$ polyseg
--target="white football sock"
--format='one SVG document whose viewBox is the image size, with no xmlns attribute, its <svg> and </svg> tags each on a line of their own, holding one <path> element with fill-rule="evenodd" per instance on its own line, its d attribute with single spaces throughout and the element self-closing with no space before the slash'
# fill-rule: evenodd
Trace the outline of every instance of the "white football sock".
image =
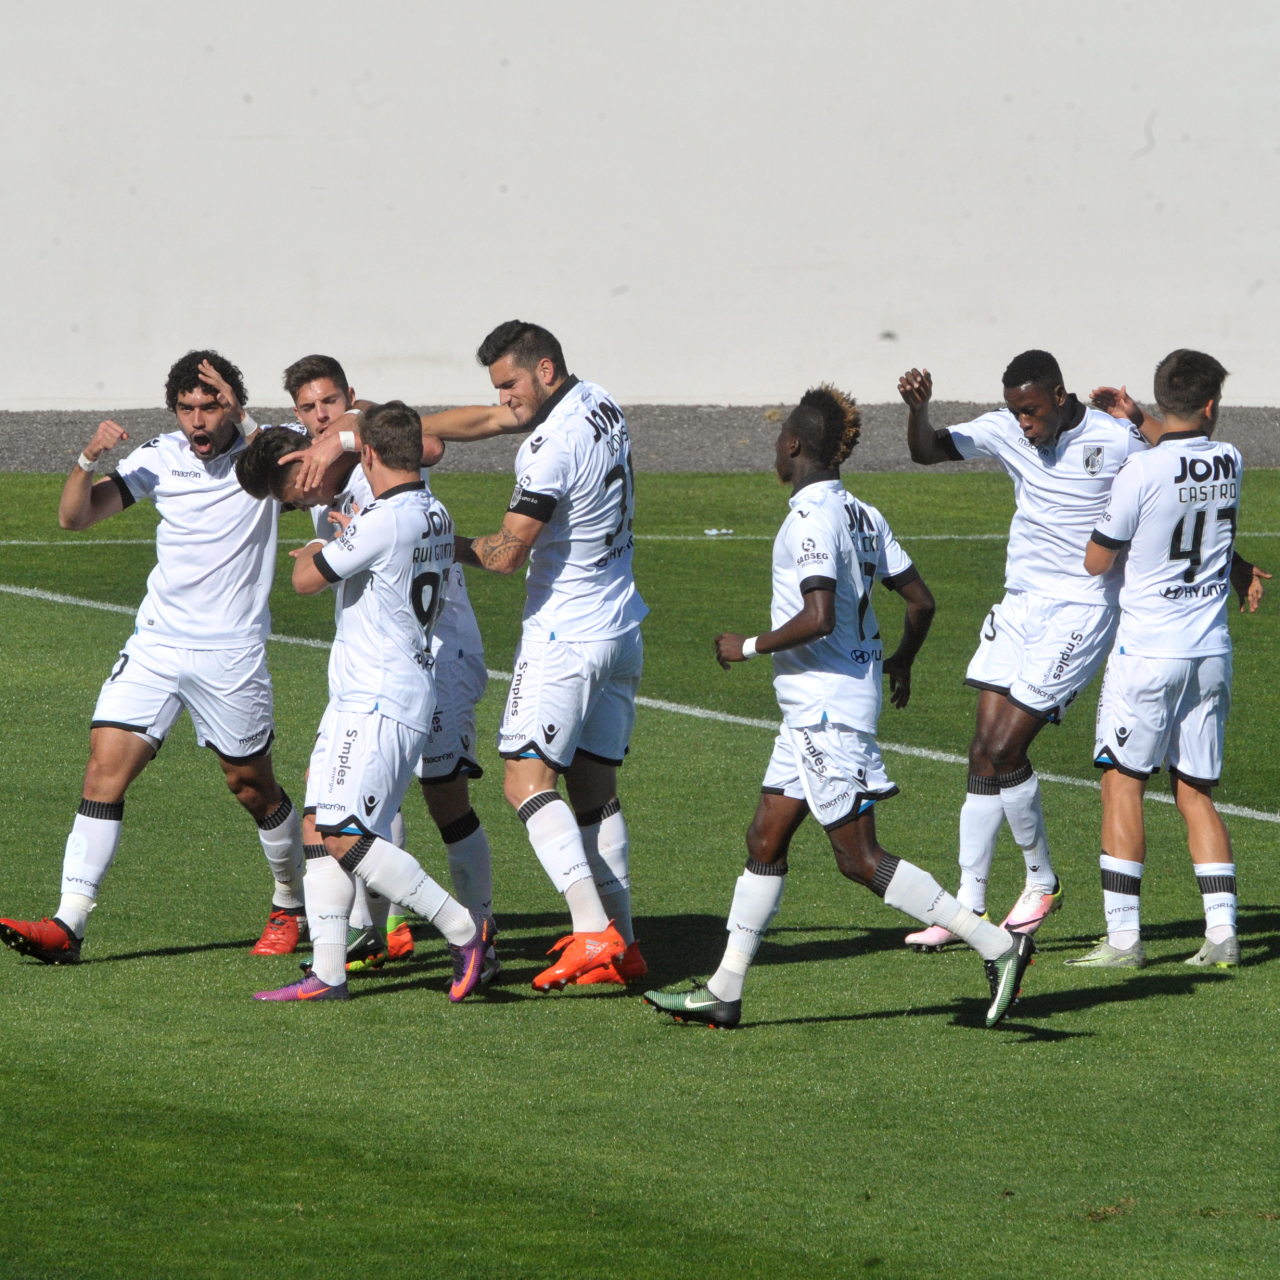
<svg viewBox="0 0 1280 1280">
<path fill-rule="evenodd" d="M 517 811 L 526 828 L 536 855 L 557 890 L 563 894 L 570 911 L 573 932 L 600 932 L 607 928 L 609 918 L 604 909 L 589 866 L 578 825 L 571 809 L 555 791 L 545 791 L 532 796 Z"/>
<path fill-rule="evenodd" d="M 402 810 L 398 810 L 391 821 L 391 842 L 401 849 L 407 849 L 407 829 Z"/>
<path fill-rule="evenodd" d="M 273 906 L 297 912 L 303 908 L 303 882 L 305 867 L 301 816 L 282 789 L 282 799 L 276 809 L 264 819 L 257 821 L 261 844 L 276 883 L 272 899 Z"/>
<path fill-rule="evenodd" d="M 1208 864 L 1196 864 L 1194 868 L 1203 902 L 1206 924 L 1206 939 L 1216 945 L 1236 934 L 1237 895 L 1236 890 L 1236 869 L 1234 863 L 1212 863 Z"/>
<path fill-rule="evenodd" d="M 57 916 L 79 939 L 83 937 L 88 915 L 95 905 L 98 890 L 117 854 L 122 826 L 124 802 L 105 802 L 82 799 L 65 846 L 60 903 Z M 84 906 L 86 899 L 92 905 Z"/>
<path fill-rule="evenodd" d="M 577 816 L 586 856 L 606 915 L 613 920 L 624 941 L 629 945 L 635 940 L 631 916 L 629 868 L 629 832 L 616 797 L 600 809 Z"/>
<path fill-rule="evenodd" d="M 371 926 L 372 920 L 369 909 L 368 890 L 362 879 L 356 878 L 355 883 L 355 896 L 349 919 L 350 928 L 363 929 Z"/>
<path fill-rule="evenodd" d="M 1099 858 L 1104 899 L 1104 908 L 1108 941 L 1116 949 L 1129 950 L 1140 938 L 1140 891 L 1144 864 L 1111 857 L 1103 851 Z"/>
<path fill-rule="evenodd" d="M 463 946 L 475 937 L 476 925 L 470 913 L 429 876 L 413 856 L 382 839 L 366 837 L 350 850 L 343 860 L 348 869 L 385 899 L 409 906 L 434 925 L 451 944 Z"/>
<path fill-rule="evenodd" d="M 959 842 L 960 886 L 957 897 L 961 903 L 980 915 L 986 910 L 986 894 L 999 830 L 1004 818 L 1004 808 L 999 789 L 993 779 L 971 774 L 967 794 L 960 813 Z"/>
<path fill-rule="evenodd" d="M 1039 778 L 1029 765 L 1014 773 L 996 777 L 1001 786 L 1000 797 L 1010 829 L 1024 856 L 1027 886 L 1042 886 L 1052 891 L 1056 878 L 1049 853 L 1041 799 Z"/>
<path fill-rule="evenodd" d="M 480 916 L 492 916 L 492 882 L 491 851 L 487 836 L 475 812 L 472 808 L 462 817 L 439 828 L 445 846 L 454 896 L 474 913 Z"/>
<path fill-rule="evenodd" d="M 944 890 L 928 872 L 893 855 L 884 854 L 870 887 L 890 905 L 924 923 L 943 927 L 962 939 L 986 960 L 993 960 L 1006 953 L 1013 944 L 1013 938 L 1007 931 L 984 920 Z"/>
<path fill-rule="evenodd" d="M 708 991 L 719 1000 L 732 1001 L 741 999 L 747 971 L 770 923 L 777 913 L 784 890 L 788 867 L 786 860 L 771 865 L 750 860 L 737 881 L 727 924 L 729 939 L 721 964 L 707 984 Z"/>
<path fill-rule="evenodd" d="M 313 949 L 312 971 L 322 981 L 332 987 L 346 982 L 346 942 L 351 909 L 355 895 L 355 887 L 350 874 L 331 856 L 307 859 L 305 890 Z"/>
</svg>

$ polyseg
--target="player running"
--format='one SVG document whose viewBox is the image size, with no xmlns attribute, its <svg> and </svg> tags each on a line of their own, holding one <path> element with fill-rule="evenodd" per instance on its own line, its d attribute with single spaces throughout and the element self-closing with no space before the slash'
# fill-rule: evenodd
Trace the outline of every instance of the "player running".
<svg viewBox="0 0 1280 1280">
<path fill-rule="evenodd" d="M 373 408 L 363 422 L 361 465 L 374 497 L 335 540 L 314 550 L 310 543 L 296 559 L 292 581 L 299 594 L 314 595 L 336 584 L 337 629 L 329 664 L 330 701 L 319 730 L 308 773 L 306 807 L 324 844 L 307 847 L 307 906 L 313 926 L 313 966 L 302 980 L 256 995 L 259 1000 L 292 1001 L 347 999 L 347 933 L 357 878 L 382 898 L 409 906 L 437 926 L 451 947 L 454 972 L 449 999 L 459 1002 L 479 984 L 484 956 L 494 932 L 491 918 L 470 912 L 443 890 L 407 852 L 393 844 L 391 827 L 429 733 L 435 693 L 429 644 L 452 571 L 454 530 L 451 518 L 420 477 L 421 431 L 418 415 L 400 401 Z"/>
<path fill-rule="evenodd" d="M 569 907 L 573 932 L 551 948 L 560 958 L 532 981 L 536 990 L 638 980 L 647 970 L 632 928 L 629 885 L 629 836 L 617 796 L 616 772 L 628 750 L 643 662 L 640 623 L 647 612 L 632 575 L 634 484 L 627 427 L 622 412 L 603 389 L 568 374 L 560 343 L 541 326 L 510 320 L 489 334 L 476 352 L 503 401 L 495 430 L 513 419 L 517 429 L 532 432 L 516 456 L 516 488 L 499 533 L 456 542 L 461 562 L 507 575 L 529 562 L 523 630 L 498 737 L 499 752 L 505 761 L 504 792 L 526 827 L 535 854 Z M 564 773 L 572 810 L 556 791 L 559 773 Z"/>
<path fill-rule="evenodd" d="M 959 426 L 935 430 L 928 421 L 933 382 L 928 372 L 912 369 L 899 380 L 899 391 L 909 408 L 908 441 L 912 461 L 925 465 L 984 457 L 996 458 L 1013 480 L 1017 508 L 1009 532 L 1004 597 L 987 615 L 965 682 L 979 690 L 975 731 L 969 750 L 969 779 L 959 824 L 960 902 L 975 912 L 985 913 L 988 881 L 1000 825 L 1005 819 L 1025 858 L 1026 886 L 1004 920 L 1004 928 L 1032 934 L 1062 904 L 1063 890 L 1050 859 L 1038 778 L 1026 754 L 1044 724 L 1057 722 L 1104 662 L 1117 626 L 1119 575 L 1092 576 L 1083 569 L 1084 550 L 1105 506 L 1111 484 L 1127 457 L 1148 447 L 1141 431 L 1083 403 L 1066 391 L 1057 361 L 1047 351 L 1029 350 L 1014 358 L 1002 375 L 1006 407 Z M 932 926 L 905 939 L 918 950 L 935 950 L 959 940 L 947 929 Z"/>
<path fill-rule="evenodd" d="M 1036 946 L 1029 935 L 995 927 L 945 892 L 926 871 L 883 850 L 876 839 L 874 805 L 899 791 L 887 776 L 875 736 L 882 700 L 881 671 L 889 676 L 892 703 L 902 709 L 909 701 L 912 664 L 927 635 L 935 609 L 933 597 L 881 514 L 844 489 L 838 471 L 859 438 L 859 415 L 851 399 L 828 384 L 806 392 L 777 439 L 775 467 L 780 482 L 792 485 L 791 508 L 773 544 L 772 630 L 750 638 L 731 633 L 716 636 L 716 657 L 723 668 L 763 653 L 773 654 L 774 684 L 784 721 L 764 778 L 759 806 L 747 832 L 748 860 L 736 886 L 727 926 L 730 936 L 721 964 L 708 983 L 677 992 L 646 991 L 645 1002 L 678 1018 L 726 1028 L 739 1024 L 746 973 L 784 893 L 789 843 L 807 815 L 812 813 L 827 832 L 840 872 L 907 914 L 968 942 L 985 960 L 991 991 L 986 1025 L 999 1023 L 1014 999 Z M 903 596 L 907 606 L 902 641 L 887 660 L 870 596 L 876 580 Z"/>
<path fill-rule="evenodd" d="M 83 531 L 147 497 L 160 514 L 154 566 L 132 635 L 102 689 L 90 724 L 90 751 L 81 801 L 65 850 L 61 900 L 52 921 L 0 920 L 0 939 L 19 952 L 54 965 L 79 961 L 87 919 L 119 848 L 126 791 L 155 755 L 185 708 L 192 719 L 198 744 L 212 748 L 232 792 L 254 819 L 275 883 L 269 922 L 253 953 L 273 955 L 296 945 L 303 908 L 303 844 L 299 815 L 273 775 L 271 749 L 274 733 L 272 688 L 264 650 L 270 627 L 268 601 L 276 560 L 278 503 L 259 504 L 241 489 L 234 467 L 257 427 L 243 407 L 247 395 L 239 369 L 214 351 L 192 351 L 171 366 L 165 399 L 180 428 L 144 443 L 123 460 L 115 474 L 93 482 L 98 458 L 129 437 L 114 421 L 102 422 L 66 480 L 59 508 L 60 526 Z"/>
<path fill-rule="evenodd" d="M 1221 776 L 1225 724 L 1231 701 L 1232 645 L 1226 619 L 1242 474 L 1241 456 L 1232 444 L 1213 441 L 1226 371 L 1216 358 L 1183 348 L 1164 357 L 1155 372 L 1155 397 L 1165 421 L 1156 447 L 1128 462 L 1116 478 L 1105 511 L 1085 552 L 1084 566 L 1091 575 L 1108 574 L 1125 551 L 1119 630 L 1107 664 L 1097 715 L 1095 762 L 1103 771 L 1101 873 L 1107 934 L 1093 950 L 1066 963 L 1103 968 L 1140 968 L 1145 962 L 1139 919 L 1140 890 L 1146 851 L 1142 796 L 1151 775 L 1167 765 L 1176 802 L 1187 826 L 1188 842 L 1205 909 L 1206 939 L 1188 964 L 1227 967 L 1241 962 L 1236 927 L 1236 873 L 1229 835 L 1210 797 Z"/>
<path fill-rule="evenodd" d="M 431 642 L 437 699 L 424 754 L 415 769 L 428 810 L 444 842 L 454 895 L 477 915 L 493 916 L 490 842 L 470 800 L 469 781 L 484 776 L 476 752 L 476 707 L 486 690 L 487 676 L 482 639 L 468 595 L 463 567 L 454 565 Z M 298 419 L 315 438 L 332 430 L 348 448 L 359 449 L 359 412 L 346 416 L 357 403 L 340 362 L 331 357 L 311 354 L 285 370 L 284 385 L 293 400 Z M 378 968 L 385 959 L 407 958 L 415 946 L 407 919 L 397 905 L 367 894 L 359 882 L 349 941 L 348 969 Z M 346 521 L 373 500 L 363 469 L 355 466 L 343 491 L 311 507 L 318 538 L 329 541 Z M 422 418 L 424 429 L 466 425 L 474 418 L 455 410 Z M 428 466 L 439 460 L 444 448 L 434 434 L 424 434 L 422 480 L 430 490 Z M 502 968 L 491 945 L 481 980 L 487 985 Z M 392 827 L 394 843 L 405 848 L 404 819 L 398 813 Z"/>
</svg>

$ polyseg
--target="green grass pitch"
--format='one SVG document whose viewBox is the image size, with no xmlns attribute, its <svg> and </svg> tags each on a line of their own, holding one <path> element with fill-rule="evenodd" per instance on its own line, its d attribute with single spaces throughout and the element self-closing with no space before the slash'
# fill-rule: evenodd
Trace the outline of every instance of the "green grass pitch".
<svg viewBox="0 0 1280 1280">
<path fill-rule="evenodd" d="M 917 956 L 900 945 L 910 922 L 837 874 L 823 834 L 809 823 L 796 840 L 784 906 L 748 980 L 742 1028 L 730 1034 L 671 1024 L 622 991 L 536 996 L 527 985 L 566 917 L 502 797 L 493 737 L 504 691 L 495 680 L 481 707 L 484 779 L 473 792 L 493 845 L 505 977 L 489 998 L 448 1006 L 444 944 L 424 933 L 414 961 L 355 982 L 359 998 L 341 1007 L 262 1006 L 248 996 L 296 974 L 296 959 L 248 955 L 265 918 L 269 881 L 256 836 L 185 720 L 129 795 L 122 851 L 92 918 L 82 967 L 56 970 L 0 952 L 0 1276 L 30 1280 L 77 1277 L 700 1277 L 729 1276 L 1222 1277 L 1270 1273 L 1280 1249 L 1275 1052 L 1280 1014 L 1280 888 L 1276 824 L 1230 818 L 1240 872 L 1244 966 L 1230 975 L 1184 968 L 1203 930 L 1200 903 L 1175 810 L 1151 803 L 1144 920 L 1150 966 L 1140 973 L 1075 972 L 1062 964 L 1101 932 L 1097 791 L 1046 783 L 1044 807 L 1067 902 L 1045 928 L 1023 999 L 1000 1030 L 983 1029 L 986 981 L 972 953 Z M 642 708 L 621 789 L 632 833 L 635 915 L 655 986 L 712 970 L 771 738 L 766 730 Z M 640 476 L 636 573 L 651 610 L 644 695 L 750 717 L 776 718 L 766 662 L 720 672 L 710 652 L 716 630 L 760 631 L 767 624 L 769 540 L 669 540 L 712 527 L 771 537 L 786 510 L 785 493 L 764 476 Z M 54 911 L 64 840 L 79 796 L 90 709 L 131 621 L 122 615 L 0 594 L 3 651 L 0 914 L 36 917 Z M 974 700 L 960 682 L 983 616 L 1001 592 L 1003 542 L 935 539 L 938 534 L 1003 533 L 1011 510 L 1004 476 L 850 475 L 850 487 L 885 510 L 940 602 L 908 709 L 883 713 L 882 740 L 963 754 Z M 142 504 L 85 536 L 56 530 L 57 477 L 7 475 L 0 583 L 134 606 L 154 555 L 147 546 L 84 544 L 150 536 L 155 514 Z M 1252 619 L 1232 615 L 1237 668 L 1223 802 L 1277 810 L 1279 590 Z M 881 842 L 953 887 L 962 766 L 888 753 L 902 795 L 879 809 Z M 273 643 L 278 773 L 296 799 L 325 694 L 325 653 Z M 518 632 L 521 581 L 469 575 L 491 667 L 508 669 Z M 1095 685 L 1033 751 L 1040 770 L 1089 779 Z M 437 487 L 464 533 L 495 528 L 511 485 L 503 476 L 441 475 Z M 293 598 L 282 570 L 273 607 L 277 633 L 328 639 L 330 601 Z M 1280 531 L 1280 473 L 1249 473 L 1241 529 Z M 418 795 L 406 801 L 411 848 L 444 880 L 443 851 Z M 1006 830 L 993 876 L 994 909 L 1012 901 L 1023 872 Z M 1275 567 L 1280 540 L 1241 536 L 1242 553 Z M 888 644 L 899 634 L 898 598 L 876 592 Z M 282 536 L 302 538 L 304 519 L 290 515 Z"/>
</svg>

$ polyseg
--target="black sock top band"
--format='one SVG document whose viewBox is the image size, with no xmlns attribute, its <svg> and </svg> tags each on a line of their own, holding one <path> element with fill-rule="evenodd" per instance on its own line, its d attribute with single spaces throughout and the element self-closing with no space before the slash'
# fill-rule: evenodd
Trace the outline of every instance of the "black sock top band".
<svg viewBox="0 0 1280 1280">
<path fill-rule="evenodd" d="M 481 827 L 481 823 L 473 808 L 457 819 L 439 827 L 440 836 L 444 844 L 448 845 L 456 843 L 468 837 Z"/>
<path fill-rule="evenodd" d="M 376 837 L 366 835 L 361 837 L 338 862 L 348 873 L 354 873 L 356 868 L 368 853 Z"/>
<path fill-rule="evenodd" d="M 543 807 L 560 799 L 559 791 L 549 790 L 534 795 L 517 808 L 517 816 L 523 823 L 527 824 L 530 818 Z"/>
<path fill-rule="evenodd" d="M 615 797 L 604 805 L 592 810 L 576 813 L 576 819 L 580 828 L 598 824 L 608 817 L 620 813 L 620 801 Z"/>
<path fill-rule="evenodd" d="M 770 877 L 783 877 L 787 874 L 789 869 L 787 861 L 785 857 L 776 863 L 765 863 L 749 858 L 746 863 L 745 870 L 755 875 Z"/>
<path fill-rule="evenodd" d="M 883 899 L 901 860 L 895 855 L 883 853 L 880 862 L 868 887 L 877 896 Z"/>
<path fill-rule="evenodd" d="M 988 777 L 969 772 L 967 790 L 970 794 L 983 795 L 999 795 L 1000 786 L 995 777 Z"/>
<path fill-rule="evenodd" d="M 1219 874 L 1202 876 L 1197 874 L 1197 885 L 1202 895 L 1215 894 L 1228 894 L 1235 895 L 1237 891 L 1236 876 Z"/>
<path fill-rule="evenodd" d="M 1103 890 L 1128 896 L 1140 897 L 1141 883 L 1141 878 L 1104 869 L 1101 872 L 1101 882 Z"/>
<path fill-rule="evenodd" d="M 77 811 L 79 815 L 100 820 L 121 822 L 123 817 L 124 802 L 103 802 L 86 799 L 82 799 Z"/>
<path fill-rule="evenodd" d="M 305 844 L 304 849 L 305 857 L 308 861 L 328 856 L 326 846 L 322 843 L 317 844 Z"/>
<path fill-rule="evenodd" d="M 1007 773 L 995 775 L 995 781 L 998 787 L 1002 789 L 1015 787 L 1030 780 L 1034 772 L 1033 768 L 1028 761 L 1022 766 Z"/>
<path fill-rule="evenodd" d="M 265 818 L 256 820 L 259 829 L 265 831 L 273 830 L 284 823 L 293 811 L 294 806 L 287 794 L 281 788 L 281 803 Z"/>
</svg>

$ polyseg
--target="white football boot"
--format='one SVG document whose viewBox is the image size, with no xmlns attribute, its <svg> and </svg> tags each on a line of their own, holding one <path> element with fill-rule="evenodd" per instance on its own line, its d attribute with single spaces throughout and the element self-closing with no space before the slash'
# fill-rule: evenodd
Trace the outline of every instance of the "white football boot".
<svg viewBox="0 0 1280 1280">
<path fill-rule="evenodd" d="M 1029 884 L 1024 889 L 1001 926 L 1008 931 L 1034 935 L 1048 915 L 1061 909 L 1063 898 L 1063 887 L 1057 876 L 1052 890 L 1041 884 Z"/>
</svg>

